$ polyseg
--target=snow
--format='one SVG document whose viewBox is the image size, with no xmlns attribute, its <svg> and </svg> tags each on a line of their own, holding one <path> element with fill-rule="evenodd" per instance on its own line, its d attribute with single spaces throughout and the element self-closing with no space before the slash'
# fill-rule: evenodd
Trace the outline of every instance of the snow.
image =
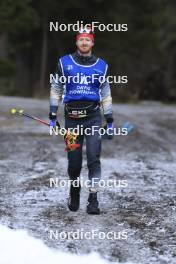
<svg viewBox="0 0 176 264">
<path fill-rule="evenodd" d="M 88 255 L 77 255 L 54 250 L 48 247 L 40 240 L 32 237 L 28 235 L 27 231 L 21 230 L 13 230 L 2 225 L 0 225 L 0 264 L 59 264 L 88 264 L 92 263 L 101 264 L 106 264 L 110 263 L 103 259 L 96 253 L 92 253 Z M 129 262 L 125 264 L 133 264 Z"/>
</svg>

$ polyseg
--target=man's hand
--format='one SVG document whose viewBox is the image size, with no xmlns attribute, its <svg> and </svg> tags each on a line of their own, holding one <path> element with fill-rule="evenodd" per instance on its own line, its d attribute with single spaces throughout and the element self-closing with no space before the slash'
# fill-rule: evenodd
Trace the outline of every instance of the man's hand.
<svg viewBox="0 0 176 264">
<path fill-rule="evenodd" d="M 108 138 L 109 140 L 113 139 L 114 134 L 113 127 L 113 123 L 107 123 L 107 132 Z"/>
<path fill-rule="evenodd" d="M 102 137 L 102 139 L 106 139 L 110 140 L 113 139 L 114 134 L 113 127 L 113 123 L 108 123 L 103 127 L 106 131 L 106 132 Z"/>
<path fill-rule="evenodd" d="M 57 115 L 54 113 L 50 112 L 49 115 L 50 122 L 50 126 L 49 130 L 50 128 L 49 132 L 50 130 L 50 135 L 52 135 L 52 132 L 54 128 L 55 130 L 57 119 Z"/>
<path fill-rule="evenodd" d="M 106 134 L 103 136 L 102 137 L 103 139 L 107 139 L 109 140 L 113 139 L 114 134 L 113 125 L 113 120 L 114 122 L 112 115 L 112 114 L 108 115 L 105 115 L 106 123 L 107 124 L 103 127 L 106 131 Z"/>
</svg>

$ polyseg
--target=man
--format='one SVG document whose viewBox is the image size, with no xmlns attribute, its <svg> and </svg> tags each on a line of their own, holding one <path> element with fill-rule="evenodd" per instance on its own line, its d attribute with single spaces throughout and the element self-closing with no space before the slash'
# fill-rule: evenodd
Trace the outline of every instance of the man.
<svg viewBox="0 0 176 264">
<path fill-rule="evenodd" d="M 113 118 L 112 115 L 112 99 L 109 84 L 105 78 L 108 67 L 104 60 L 96 58 L 92 53 L 92 49 L 94 45 L 94 34 L 89 27 L 81 28 L 76 37 L 76 42 L 77 50 L 74 54 L 61 57 L 57 67 L 57 72 L 58 76 L 65 76 L 65 82 L 64 84 L 59 80 L 54 79 L 51 84 L 50 97 L 50 128 L 52 129 L 56 124 L 57 112 L 60 98 L 63 98 L 63 102 L 65 105 L 65 129 L 78 127 L 78 125 L 83 127 L 84 131 L 88 128 L 90 129 L 94 126 L 101 128 L 102 126 L 102 119 L 100 111 L 100 105 L 102 105 L 104 116 L 106 120 L 108 128 L 112 129 Z M 99 204 L 97 199 L 98 185 L 101 175 L 100 152 L 101 154 L 101 138 L 97 130 L 96 132 L 89 135 L 85 133 L 78 136 L 77 141 L 80 145 L 80 147 L 73 151 L 68 152 L 68 175 L 71 180 L 78 180 L 81 172 L 82 162 L 82 149 L 84 137 L 86 141 L 86 151 L 87 157 L 88 175 L 90 184 L 89 189 L 89 193 L 87 209 L 88 214 L 100 214 Z M 68 206 L 71 211 L 76 211 L 79 209 L 81 185 L 71 184 L 69 197 Z M 75 82 L 73 77 L 78 76 L 78 73 L 80 78 L 79 82 Z"/>
</svg>

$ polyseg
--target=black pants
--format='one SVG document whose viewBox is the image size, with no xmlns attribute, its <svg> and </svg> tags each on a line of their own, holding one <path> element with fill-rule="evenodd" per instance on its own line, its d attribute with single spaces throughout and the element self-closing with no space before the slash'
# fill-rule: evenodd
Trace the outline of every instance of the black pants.
<svg viewBox="0 0 176 264">
<path fill-rule="evenodd" d="M 82 166 L 82 150 L 84 138 L 85 138 L 86 142 L 87 168 L 88 166 L 88 177 L 90 182 L 90 186 L 95 187 L 95 183 L 98 183 L 101 177 L 101 165 L 100 161 L 101 147 L 101 139 L 99 134 L 98 131 L 91 135 L 86 135 L 85 130 L 87 128 L 92 128 L 92 126 L 96 126 L 97 131 L 101 126 L 102 128 L 102 119 L 101 114 L 99 109 L 90 117 L 82 118 L 78 119 L 74 119 L 67 117 L 65 117 L 65 127 L 66 129 L 71 128 L 75 128 L 79 125 L 82 129 L 84 131 L 83 135 L 79 135 L 76 142 L 80 144 L 80 147 L 73 151 L 68 152 L 68 174 L 70 179 L 72 180 L 76 180 L 80 175 L 81 170 Z M 89 132 L 90 134 L 90 129 Z"/>
</svg>

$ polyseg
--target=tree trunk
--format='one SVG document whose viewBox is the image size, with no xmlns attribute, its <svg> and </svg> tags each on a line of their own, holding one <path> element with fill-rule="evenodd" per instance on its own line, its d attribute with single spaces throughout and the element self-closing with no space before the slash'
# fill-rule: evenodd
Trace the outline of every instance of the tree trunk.
<svg viewBox="0 0 176 264">
<path fill-rule="evenodd" d="M 4 31 L 4 33 L 1 33 L 0 36 L 0 58 L 3 59 L 7 59 L 8 55 L 7 45 L 8 43 L 7 35 Z"/>
<path fill-rule="evenodd" d="M 47 16 L 48 15 L 44 14 L 43 21 L 43 27 L 42 40 L 42 44 L 41 61 L 40 76 L 39 89 L 39 93 L 40 95 L 44 95 L 45 89 L 45 80 L 46 74 L 47 62 L 48 46 L 48 31 L 47 33 L 48 27 L 47 20 Z"/>
</svg>

